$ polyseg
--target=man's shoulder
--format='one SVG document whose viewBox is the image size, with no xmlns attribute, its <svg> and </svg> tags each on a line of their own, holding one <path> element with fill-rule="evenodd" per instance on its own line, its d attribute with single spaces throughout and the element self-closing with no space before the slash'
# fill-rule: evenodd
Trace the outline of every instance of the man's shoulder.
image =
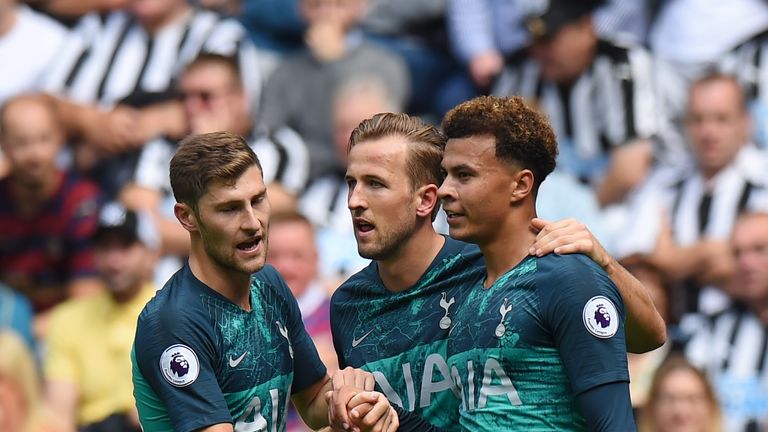
<svg viewBox="0 0 768 432">
<path fill-rule="evenodd" d="M 110 306 L 109 294 L 105 291 L 92 296 L 69 299 L 54 307 L 51 311 L 50 322 L 52 326 L 57 327 L 61 325 L 71 329 L 80 325 L 89 325 L 90 318 L 96 316 L 100 312 L 105 310 Z"/>
<path fill-rule="evenodd" d="M 537 279 L 544 282 L 550 281 L 575 280 L 580 277 L 590 277 L 593 275 L 599 275 L 607 277 L 605 271 L 596 263 L 586 255 L 579 253 L 558 255 L 560 254 L 551 253 L 537 258 Z"/>
</svg>

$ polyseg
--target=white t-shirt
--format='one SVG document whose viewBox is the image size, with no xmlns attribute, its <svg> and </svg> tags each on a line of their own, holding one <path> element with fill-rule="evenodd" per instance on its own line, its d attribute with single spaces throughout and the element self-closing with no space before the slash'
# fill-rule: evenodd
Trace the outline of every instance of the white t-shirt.
<svg viewBox="0 0 768 432">
<path fill-rule="evenodd" d="M 21 93 L 39 90 L 48 67 L 58 52 L 68 33 L 67 29 L 52 19 L 25 6 L 19 6 L 17 12 L 17 21 L 9 32 L 0 36 L 0 58 L 3 65 L 0 69 L 0 105 L 10 98 Z"/>
</svg>

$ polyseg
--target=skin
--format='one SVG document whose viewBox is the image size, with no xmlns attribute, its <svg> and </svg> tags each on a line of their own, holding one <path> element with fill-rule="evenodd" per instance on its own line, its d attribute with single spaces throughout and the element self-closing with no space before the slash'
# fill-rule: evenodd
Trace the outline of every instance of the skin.
<svg viewBox="0 0 768 432">
<path fill-rule="evenodd" d="M 715 80 L 698 83 L 690 90 L 688 110 L 686 121 L 686 128 L 691 145 L 701 173 L 708 179 L 715 175 L 733 161 L 737 153 L 749 140 L 749 132 L 751 128 L 751 122 L 747 112 L 737 83 L 730 80 Z"/>
<path fill-rule="evenodd" d="M 349 163 L 345 178 L 349 188 L 348 204 L 353 221 L 354 231 L 360 256 L 378 260 L 380 276 L 386 287 L 393 291 L 401 291 L 413 285 L 427 268 L 442 246 L 444 240 L 432 228 L 430 215 L 437 202 L 437 187 L 433 185 L 424 185 L 414 190 L 406 175 L 406 141 L 397 135 L 359 143 L 349 151 Z"/>
<path fill-rule="evenodd" d="M 270 247 L 267 261 L 274 266 L 283 277 L 294 295 L 298 298 L 304 293 L 312 281 L 318 277 L 318 254 L 312 227 L 301 221 L 285 221 L 278 224 L 273 223 L 270 228 Z"/>
<path fill-rule="evenodd" d="M 659 390 L 659 397 L 653 406 L 656 422 L 657 432 L 706 432 L 709 428 L 711 407 L 706 395 L 706 390 L 699 377 L 689 370 L 679 369 L 670 373 L 661 384 Z"/>
<path fill-rule="evenodd" d="M 768 214 L 750 214 L 740 218 L 734 228 L 731 241 L 736 270 L 729 292 L 734 297 L 746 303 L 764 323 L 768 321 Z"/>
<path fill-rule="evenodd" d="M 255 165 L 248 168 L 232 185 L 220 181 L 209 184 L 205 193 L 199 198 L 196 209 L 185 203 L 176 203 L 174 210 L 178 220 L 190 234 L 191 250 L 189 261 L 190 269 L 196 277 L 246 311 L 251 310 L 249 291 L 251 274 L 262 269 L 266 261 L 270 209 L 267 192 L 260 169 Z M 333 383 L 327 376 L 308 388 L 292 396 L 292 400 L 304 420 L 312 427 L 321 427 L 328 424 L 329 403 L 345 414 L 347 403 L 359 392 L 348 385 L 340 387 L 339 391 L 334 391 Z M 375 421 L 387 422 L 388 430 L 395 430 L 397 422 L 392 420 L 394 412 L 386 401 L 372 395 L 362 397 L 377 407 L 375 412 L 381 414 Z M 343 383 L 356 382 L 354 375 L 366 372 L 354 370 L 340 373 L 339 378 Z M 232 424 L 219 424 L 203 429 L 205 431 L 233 431 Z M 387 409 L 381 408 L 379 404 L 387 404 Z M 364 422 L 366 428 L 374 426 Z M 344 423 L 343 419 L 335 423 Z"/>
<path fill-rule="evenodd" d="M 499 277 L 529 254 L 529 247 L 534 242 L 535 234 L 529 227 L 529 222 L 535 215 L 535 200 L 532 194 L 533 175 L 530 170 L 516 168 L 509 163 L 498 160 L 495 155 L 495 137 L 482 135 L 448 140 L 442 164 L 447 175 L 438 192 L 447 216 L 451 236 L 460 240 L 477 244 L 485 257 L 488 275 L 485 281 L 486 286 L 492 285 Z M 498 196 L 509 197 L 504 199 L 488 199 L 489 190 Z"/>
</svg>

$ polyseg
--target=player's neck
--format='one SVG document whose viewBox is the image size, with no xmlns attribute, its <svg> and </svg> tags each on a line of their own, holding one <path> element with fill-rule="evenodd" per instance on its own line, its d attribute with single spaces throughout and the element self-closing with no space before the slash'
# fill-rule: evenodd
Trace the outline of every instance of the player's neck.
<svg viewBox="0 0 768 432">
<path fill-rule="evenodd" d="M 516 266 L 529 255 L 529 248 L 537 236 L 528 222 L 536 216 L 535 210 L 515 215 L 511 216 L 499 229 L 496 236 L 490 241 L 479 245 L 485 259 L 487 276 L 483 286 L 489 287 L 504 274 Z"/>
<path fill-rule="evenodd" d="M 379 275 L 385 287 L 392 292 L 403 292 L 415 284 L 427 270 L 443 246 L 445 239 L 442 235 L 436 233 L 430 222 L 429 227 L 425 226 L 420 229 L 404 243 L 396 255 L 385 260 L 378 261 L 378 267 Z"/>
<path fill-rule="evenodd" d="M 225 297 L 245 311 L 251 311 L 250 298 L 250 275 L 245 273 L 232 271 L 224 268 L 212 260 L 205 251 L 201 240 L 197 241 L 193 238 L 189 260 L 189 266 L 194 276 L 210 288 Z"/>
</svg>

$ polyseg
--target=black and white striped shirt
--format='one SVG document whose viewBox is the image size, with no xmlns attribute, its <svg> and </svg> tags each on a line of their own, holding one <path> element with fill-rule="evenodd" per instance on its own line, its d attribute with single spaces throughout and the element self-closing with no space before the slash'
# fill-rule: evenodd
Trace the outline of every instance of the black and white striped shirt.
<svg viewBox="0 0 768 432">
<path fill-rule="evenodd" d="M 175 81 L 187 64 L 196 58 L 200 53 L 207 52 L 237 57 L 246 90 L 254 102 L 258 99 L 263 80 L 259 55 L 255 47 L 249 40 L 246 32 L 238 22 L 209 11 L 198 9 L 190 9 L 190 13 L 183 18 L 162 28 L 152 37 L 129 13 L 122 11 L 112 12 L 104 18 L 94 13 L 83 17 L 66 42 L 47 79 L 46 90 L 63 96 L 78 103 L 94 103 L 107 107 L 138 94 L 163 94 L 173 88 Z"/>
<path fill-rule="evenodd" d="M 704 238 L 725 241 L 729 239 L 735 222 L 740 213 L 747 211 L 768 211 L 768 154 L 750 143 L 739 151 L 732 163 L 708 181 L 703 178 L 694 164 L 681 168 L 677 167 L 660 170 L 651 176 L 630 204 L 632 219 L 619 242 L 617 254 L 621 257 L 637 254 L 646 255 L 654 250 L 662 220 L 669 220 L 675 241 L 680 246 L 691 246 Z M 721 291 L 708 287 L 686 307 L 684 312 L 702 312 L 708 314 L 715 313 L 728 306 L 729 300 Z"/>
<path fill-rule="evenodd" d="M 768 328 L 756 316 L 743 306 L 737 305 L 711 318 L 692 317 L 687 324 L 695 329 L 685 348 L 686 357 L 694 364 L 706 372 L 714 386 L 724 414 L 725 430 L 749 432 L 761 430 L 768 426 L 768 368 Z"/>
<path fill-rule="evenodd" d="M 759 101 L 768 105 L 768 30 L 751 38 L 747 41 L 739 45 L 726 55 L 720 63 L 721 71 L 734 75 L 742 85 L 748 99 Z"/>
<path fill-rule="evenodd" d="M 524 51 L 520 51 L 509 58 L 493 90 L 495 95 L 519 95 L 538 106 L 548 115 L 559 142 L 560 152 L 558 167 L 583 180 L 593 182 L 601 175 L 607 166 L 609 151 L 634 139 L 659 138 L 665 145 L 656 156 L 661 158 L 678 157 L 681 150 L 680 138 L 667 124 L 664 103 L 655 83 L 662 70 L 647 51 L 642 48 L 599 39 L 594 59 L 591 64 L 572 85 L 564 86 L 542 80 L 538 63 Z"/>
<path fill-rule="evenodd" d="M 299 195 L 307 185 L 309 174 L 309 153 L 305 143 L 297 133 L 287 128 L 282 128 L 270 133 L 254 133 L 247 141 L 257 155 L 262 166 L 264 181 L 267 185 L 274 182 L 280 183 L 288 192 Z M 148 143 L 142 148 L 132 176 L 132 182 L 137 185 L 148 189 L 160 191 L 164 198 L 172 199 L 172 192 L 169 175 L 170 162 L 177 148 L 177 142 L 163 138 L 159 138 Z"/>
</svg>

